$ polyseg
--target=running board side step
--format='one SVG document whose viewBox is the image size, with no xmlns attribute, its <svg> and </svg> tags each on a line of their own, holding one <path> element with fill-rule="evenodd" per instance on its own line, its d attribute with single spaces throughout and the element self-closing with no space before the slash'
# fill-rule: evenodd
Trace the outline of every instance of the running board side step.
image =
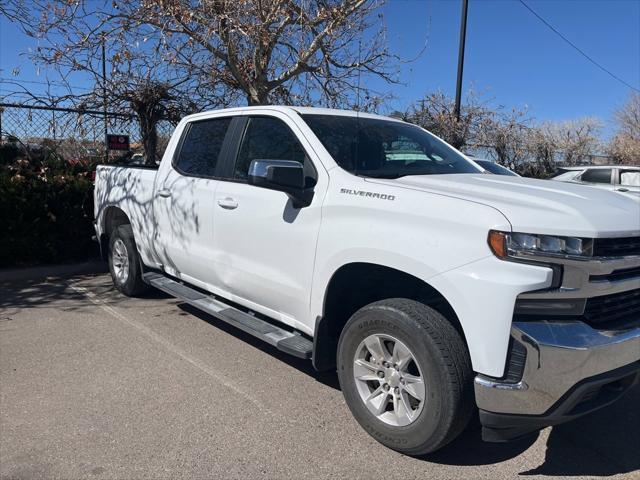
<svg viewBox="0 0 640 480">
<path fill-rule="evenodd" d="M 178 282 L 160 273 L 152 272 L 143 275 L 144 281 L 152 286 L 169 294 L 241 330 L 274 346 L 284 352 L 306 360 L 312 357 L 313 342 L 297 332 L 291 332 L 276 326 L 266 321 L 244 312 L 225 303 L 209 295 Z"/>
</svg>

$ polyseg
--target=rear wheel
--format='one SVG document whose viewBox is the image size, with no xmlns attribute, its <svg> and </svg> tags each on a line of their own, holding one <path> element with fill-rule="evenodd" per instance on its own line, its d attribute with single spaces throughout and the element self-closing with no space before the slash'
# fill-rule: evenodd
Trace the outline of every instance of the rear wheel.
<svg viewBox="0 0 640 480">
<path fill-rule="evenodd" d="M 460 335 L 446 318 L 428 306 L 408 299 L 390 299 L 368 305 L 354 314 L 343 330 L 338 347 L 338 374 L 345 399 L 355 418 L 367 432 L 384 445 L 406 454 L 417 455 L 435 451 L 454 439 L 466 426 L 473 410 L 473 383 L 471 365 L 466 347 Z"/>
<path fill-rule="evenodd" d="M 128 296 L 137 296 L 148 290 L 149 286 L 143 281 L 141 263 L 135 244 L 133 232 L 129 224 L 117 227 L 113 232 L 110 238 L 108 260 L 110 272 L 115 286 L 119 291 Z"/>
</svg>

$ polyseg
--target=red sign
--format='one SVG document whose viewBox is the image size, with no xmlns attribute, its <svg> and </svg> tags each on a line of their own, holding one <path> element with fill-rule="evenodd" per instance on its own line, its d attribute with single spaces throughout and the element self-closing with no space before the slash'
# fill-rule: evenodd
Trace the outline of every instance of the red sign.
<svg viewBox="0 0 640 480">
<path fill-rule="evenodd" d="M 107 148 L 109 150 L 126 150 L 126 151 L 130 150 L 130 141 L 128 135 L 124 135 L 106 134 Z"/>
</svg>

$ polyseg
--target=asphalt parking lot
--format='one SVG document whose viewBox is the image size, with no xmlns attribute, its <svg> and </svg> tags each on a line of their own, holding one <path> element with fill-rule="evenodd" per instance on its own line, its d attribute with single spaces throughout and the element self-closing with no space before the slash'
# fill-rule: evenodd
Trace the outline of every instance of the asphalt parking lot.
<svg viewBox="0 0 640 480">
<path fill-rule="evenodd" d="M 308 362 L 289 357 L 229 326 L 156 291 L 141 299 L 128 299 L 113 290 L 108 274 L 96 273 L 45 279 L 42 269 L 22 276 L 0 272 L 0 477 L 4 479 L 59 478 L 343 478 L 502 479 L 529 476 L 543 478 L 592 477 L 640 478 L 640 391 L 638 387 L 613 407 L 566 425 L 544 430 L 535 440 L 509 444 L 481 443 L 478 425 L 472 425 L 460 439 L 438 453 L 421 458 L 405 457 L 381 446 L 360 429 L 344 404 L 335 374 L 317 374 Z"/>
</svg>

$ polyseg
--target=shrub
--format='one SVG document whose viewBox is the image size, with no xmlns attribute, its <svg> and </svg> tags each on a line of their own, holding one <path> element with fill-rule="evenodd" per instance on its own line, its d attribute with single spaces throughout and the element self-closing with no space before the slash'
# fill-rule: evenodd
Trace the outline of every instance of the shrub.
<svg viewBox="0 0 640 480">
<path fill-rule="evenodd" d="M 21 153 L 21 149 L 15 141 L 11 141 L 14 139 L 9 139 L 10 141 L 6 143 L 0 145 L 0 165 L 9 165 L 13 163 L 19 157 Z"/>
<path fill-rule="evenodd" d="M 45 151 L 30 157 L 22 155 L 7 162 L 8 155 L 4 156 L 5 162 L 0 163 L 0 214 L 3 230 L 0 236 L 0 267 L 41 263 L 51 263 L 85 259 L 97 255 L 97 245 L 91 241 L 93 210 L 93 185 L 89 174 L 96 165 L 78 162 L 72 165 L 54 153 Z"/>
</svg>

